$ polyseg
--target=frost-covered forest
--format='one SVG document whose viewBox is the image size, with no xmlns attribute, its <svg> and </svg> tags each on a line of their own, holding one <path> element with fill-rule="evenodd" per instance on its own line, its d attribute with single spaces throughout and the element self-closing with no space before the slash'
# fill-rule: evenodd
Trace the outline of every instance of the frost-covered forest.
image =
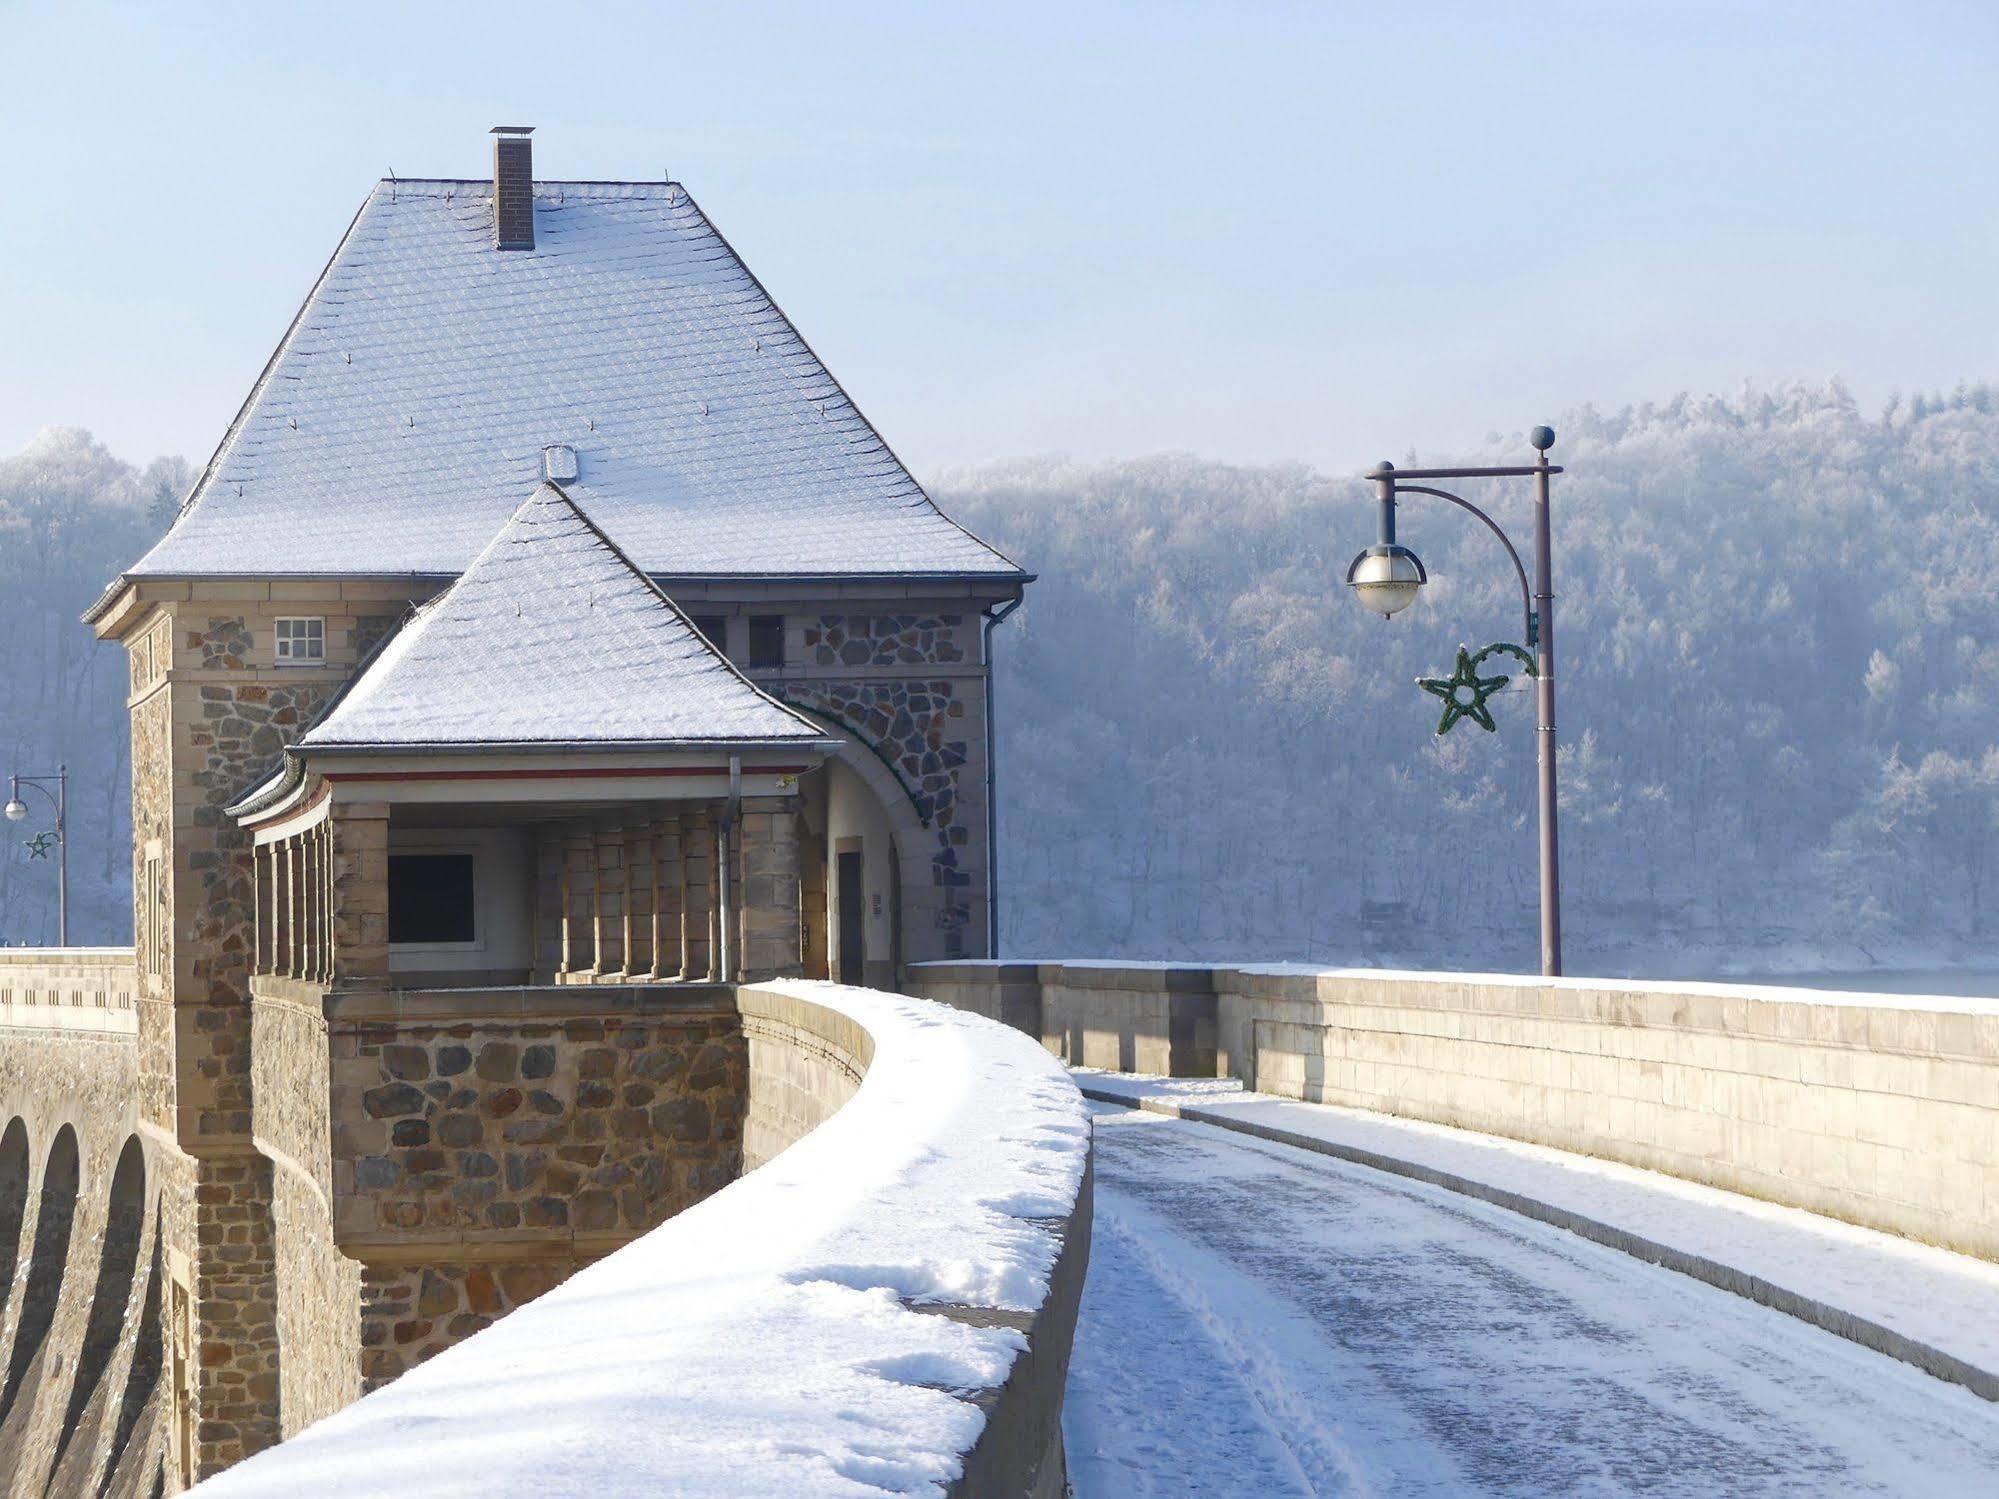
<svg viewBox="0 0 1999 1499">
<path fill-rule="evenodd" d="M 1586 408 L 1558 420 L 1555 540 L 1566 920 L 1571 971 L 1708 971 L 1983 960 L 1999 943 L 1999 783 L 1999 390 L 1979 388 L 1864 413 L 1838 385 L 1601 413 Z M 1413 679 L 1447 673 L 1458 644 L 1520 639 L 1518 584 L 1495 538 L 1442 500 L 1404 499 L 1400 537 L 1426 559 L 1432 586 L 1392 623 L 1362 612 L 1341 582 L 1350 558 L 1372 538 L 1371 490 L 1361 480 L 1160 456 L 1101 468 L 1035 460 L 946 475 L 933 487 L 942 505 L 1042 575 L 1023 610 L 999 631 L 1004 841 L 1002 933 L 1010 953 L 1399 960 L 1422 966 L 1536 967 L 1531 688 L 1522 679 L 1493 701 L 1500 729 L 1434 736 L 1439 706 Z M 1527 546 L 1528 484 L 1464 486 Z M 1528 461 L 1524 438 L 1495 436 L 1480 453 L 1382 454 L 1399 462 Z"/>
<path fill-rule="evenodd" d="M 1600 413 L 1586 408 L 1558 420 L 1556 530 L 1565 871 L 1571 968 L 1709 970 L 1990 960 L 1999 940 L 1999 496 L 1999 391 L 1980 387 L 1864 413 L 1837 385 Z M 1040 574 L 1024 609 L 999 630 L 1004 930 L 1011 953 L 1365 960 L 1533 968 L 1532 699 L 1520 682 L 1493 701 L 1500 728 L 1434 737 L 1438 706 L 1413 679 L 1447 670 L 1457 646 L 1520 638 L 1518 587 L 1495 539 L 1443 501 L 1406 499 L 1401 533 L 1428 563 L 1432 586 L 1392 623 L 1362 613 L 1340 580 L 1373 531 L 1370 492 L 1360 480 L 1167 456 L 1105 466 L 1036 459 L 944 473 L 931 486 L 943 506 Z M 72 765 L 75 939 L 128 940 L 122 653 L 95 648 L 76 616 L 164 522 L 188 477 L 178 459 L 129 468 L 77 431 L 61 431 L 0 464 L 0 742 L 11 766 Z M 19 830 L 0 833 L 0 941 L 53 937 L 53 871 L 28 863 Z M 1467 485 L 1525 544 L 1528 488 Z M 1480 452 L 1387 454 L 1398 461 L 1525 460 L 1524 440 L 1495 434 Z"/>
<path fill-rule="evenodd" d="M 81 429 L 50 429 L 11 458 L 0 459 L 0 756 L 0 774 L 52 772 L 65 761 L 70 772 L 69 821 L 72 942 L 130 941 L 129 745 L 125 720 L 126 670 L 123 650 L 98 646 L 78 618 L 121 567 L 136 559 L 168 522 L 193 477 L 184 459 L 163 457 L 140 469 L 118 460 Z M 56 933 L 55 853 L 33 859 L 26 839 L 53 826 L 52 809 L 38 793 L 26 791 L 31 816 L 20 825 L 0 824 L 0 943 L 54 942 Z"/>
</svg>

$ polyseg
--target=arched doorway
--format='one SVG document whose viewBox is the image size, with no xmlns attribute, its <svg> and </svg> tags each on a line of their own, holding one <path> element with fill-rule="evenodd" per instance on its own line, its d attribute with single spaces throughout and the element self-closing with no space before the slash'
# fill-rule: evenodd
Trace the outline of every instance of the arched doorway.
<svg viewBox="0 0 1999 1499">
<path fill-rule="evenodd" d="M 890 990 L 899 987 L 901 967 L 908 958 L 910 911 L 906 895 L 913 866 L 928 870 L 926 849 L 937 841 L 922 821 L 896 774 L 850 727 L 800 709 L 829 735 L 842 741 L 840 752 L 800 781 L 800 829 L 802 961 L 807 975 Z"/>
</svg>

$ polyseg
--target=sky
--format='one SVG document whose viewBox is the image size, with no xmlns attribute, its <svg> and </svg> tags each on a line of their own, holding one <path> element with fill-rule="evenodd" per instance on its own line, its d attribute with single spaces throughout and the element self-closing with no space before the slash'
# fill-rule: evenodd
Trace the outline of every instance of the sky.
<svg viewBox="0 0 1999 1499">
<path fill-rule="evenodd" d="M 916 471 L 1050 452 L 1097 460 L 1172 450 L 1232 461 L 1299 460 L 1336 471 L 1389 455 L 1456 450 L 1574 409 L 1841 376 L 1864 403 L 1999 376 L 1999 6 L 1966 4 L 1155 4 L 979 5 L 295 4 L 133 6 L 0 0 L 0 43 L 11 58 L 0 115 L 0 452 L 50 424 L 89 426 L 125 458 L 208 455 L 375 179 L 488 174 L 492 124 L 533 124 L 538 176 L 681 180 Z"/>
</svg>

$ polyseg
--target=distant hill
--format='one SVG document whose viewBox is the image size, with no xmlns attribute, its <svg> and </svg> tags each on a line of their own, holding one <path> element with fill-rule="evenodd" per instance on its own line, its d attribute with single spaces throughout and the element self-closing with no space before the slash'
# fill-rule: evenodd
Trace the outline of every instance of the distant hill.
<svg viewBox="0 0 1999 1499">
<path fill-rule="evenodd" d="M 125 715 L 127 676 L 123 650 L 97 645 L 78 617 L 110 580 L 163 530 L 193 478 L 184 459 L 164 457 L 141 469 L 114 458 L 84 430 L 48 428 L 13 458 L 0 459 L 0 774 L 52 772 L 65 761 L 70 772 L 71 940 L 82 944 L 130 941 L 129 743 Z M 31 859 L 26 838 L 54 821 L 46 803 L 32 791 L 24 796 L 33 813 L 22 825 L 0 824 L 0 943 L 53 942 L 56 936 L 54 855 Z"/>
<path fill-rule="evenodd" d="M 1999 952 L 1999 392 L 1979 386 L 1865 415 L 1837 385 L 1570 415 L 1559 422 L 1555 539 L 1567 909 L 1572 969 L 1941 963 Z M 1448 667 L 1457 645 L 1519 639 L 1518 592 L 1496 541 L 1442 501 L 1405 501 L 1402 530 L 1433 576 L 1419 604 L 1389 623 L 1361 612 L 1341 580 L 1373 530 L 1368 488 L 1356 479 L 1162 456 L 1103 466 L 1032 459 L 944 473 L 931 486 L 941 505 L 1041 575 L 999 638 L 1004 940 L 1014 954 L 1293 958 L 1532 968 L 1535 963 L 1531 697 L 1511 688 L 1494 701 L 1500 730 L 1435 737 L 1436 705 L 1413 680 Z M 190 475 L 177 458 L 135 469 L 65 428 L 0 464 L 0 769 L 72 765 L 73 934 L 79 941 L 129 941 L 123 653 L 93 646 L 77 615 L 164 524 Z M 0 942 L 53 938 L 53 879 L 0 827 Z M 1525 542 L 1527 488 L 1467 487 Z M 1450 458 L 1522 460 L 1519 436 Z"/>
<path fill-rule="evenodd" d="M 1984 386 L 1864 415 L 1837 384 L 1600 413 L 1586 407 L 1558 423 L 1555 542 L 1566 899 L 1572 970 L 1953 961 L 1999 948 L 1999 394 Z M 998 632 L 1004 796 L 1002 936 L 1013 954 L 1279 957 L 1535 968 L 1532 702 L 1522 681 L 1495 700 L 1500 729 L 1434 736 L 1438 707 L 1412 680 L 1448 669 L 1457 647 L 1521 637 L 1517 583 L 1495 539 L 1441 500 L 1405 500 L 1401 536 L 1425 558 L 1433 584 L 1392 623 L 1362 613 L 1341 581 L 1351 556 L 1373 537 L 1369 488 L 1360 480 L 1163 456 L 1103 466 L 1028 460 L 942 474 L 932 488 L 942 506 L 1040 574 L 1025 608 Z M 1467 485 L 1526 546 L 1529 489 Z M 1518 435 L 1470 455 L 1421 454 L 1425 462 L 1526 460 Z"/>
</svg>

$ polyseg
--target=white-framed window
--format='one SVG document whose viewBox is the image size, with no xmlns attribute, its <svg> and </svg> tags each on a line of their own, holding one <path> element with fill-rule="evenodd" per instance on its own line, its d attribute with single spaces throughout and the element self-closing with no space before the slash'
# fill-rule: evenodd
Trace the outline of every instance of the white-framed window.
<svg viewBox="0 0 1999 1499">
<path fill-rule="evenodd" d="M 325 659 L 325 622 L 323 617 L 291 617 L 277 619 L 275 623 L 275 659 L 281 664 L 323 663 Z"/>
</svg>

